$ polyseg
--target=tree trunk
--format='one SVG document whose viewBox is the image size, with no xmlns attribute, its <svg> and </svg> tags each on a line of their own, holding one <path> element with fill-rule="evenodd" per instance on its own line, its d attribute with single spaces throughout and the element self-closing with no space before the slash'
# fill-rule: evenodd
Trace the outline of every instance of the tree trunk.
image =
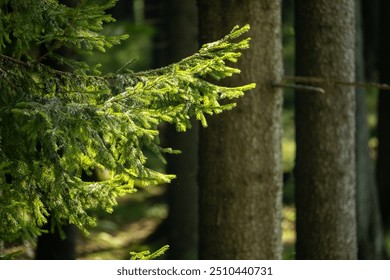
<svg viewBox="0 0 390 280">
<path fill-rule="evenodd" d="M 281 31 L 281 1 L 267 0 L 228 0 L 211 1 L 205 0 L 198 0 L 200 42 L 204 43 L 220 38 L 230 31 L 237 24 L 251 24 L 251 47 L 243 53 L 238 65 L 242 73 L 225 83 L 237 85 L 252 82 L 258 83 L 256 89 L 237 101 L 237 108 L 209 120 L 209 127 L 200 131 L 199 199 L 200 259 L 280 259 L 282 250 L 281 241 L 281 211 L 282 175 L 281 152 L 281 121 L 282 93 L 280 89 L 273 87 L 272 83 L 280 80 L 282 75 Z"/>
<path fill-rule="evenodd" d="M 184 133 L 178 133 L 174 126 L 167 126 L 165 133 L 168 146 L 182 151 L 181 155 L 176 155 L 168 156 L 167 173 L 172 174 L 176 174 L 177 178 L 170 184 L 168 189 L 169 203 L 169 214 L 168 218 L 169 228 L 169 241 L 170 249 L 167 256 L 172 259 L 197 259 L 198 243 L 198 185 L 197 181 L 198 159 L 198 121 L 192 121 L 192 129 Z M 166 13 L 167 29 L 167 63 L 172 63 L 180 60 L 196 52 L 198 48 L 197 33 L 197 13 L 196 0 L 168 0 Z"/>
<path fill-rule="evenodd" d="M 356 181 L 355 142 L 355 94 L 353 88 L 341 87 L 334 84 L 323 85 L 326 94 L 297 92 L 296 97 L 296 139 L 297 143 L 296 176 L 297 238 L 297 259 L 357 259 L 356 215 L 355 196 Z M 317 1 L 305 0 L 298 0 L 296 4 L 296 72 L 298 76 L 307 76 L 349 81 L 354 81 L 355 73 L 354 65 L 355 27 L 355 8 L 354 1 L 345 0 L 333 1 L 321 0 Z"/>
<path fill-rule="evenodd" d="M 390 131 L 389 127 L 390 119 L 390 96 L 389 91 L 381 90 L 379 94 L 378 115 L 378 138 L 379 142 L 377 164 L 377 176 L 378 186 L 383 223 L 387 231 L 390 230 L 390 158 Z M 382 0 L 380 8 L 380 41 L 379 64 L 379 76 L 381 82 L 386 83 L 390 83 L 390 56 L 389 52 L 390 48 L 390 39 L 388 35 L 390 28 L 390 20 L 388 19 L 390 11 L 390 2 Z"/>
</svg>

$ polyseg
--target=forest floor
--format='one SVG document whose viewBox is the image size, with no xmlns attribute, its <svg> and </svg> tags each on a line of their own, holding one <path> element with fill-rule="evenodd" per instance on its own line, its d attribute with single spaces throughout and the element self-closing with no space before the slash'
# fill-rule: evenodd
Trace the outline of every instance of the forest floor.
<svg viewBox="0 0 390 280">
<path fill-rule="evenodd" d="M 132 251 L 138 252 L 146 250 L 154 251 L 167 243 L 167 238 L 164 232 L 160 230 L 158 236 L 154 236 L 159 227 L 167 216 L 168 212 L 168 205 L 161 200 L 161 195 L 154 190 L 153 194 L 147 192 L 150 202 L 148 206 L 143 202 L 132 197 L 123 199 L 116 210 L 117 214 L 105 217 L 101 217 L 97 227 L 92 230 L 89 236 L 80 236 L 77 248 L 78 259 L 129 259 Z M 295 208 L 292 206 L 286 206 L 283 210 L 283 218 L 282 225 L 283 233 L 284 259 L 294 259 L 295 229 Z M 130 212 L 131 214 L 126 217 Z"/>
<path fill-rule="evenodd" d="M 164 227 L 160 227 L 164 222 L 168 214 L 168 206 L 165 200 L 165 195 L 166 187 L 153 187 L 140 190 L 130 196 L 120 199 L 117 206 L 112 214 L 96 211 L 96 216 L 98 220 L 97 226 L 91 229 L 89 235 L 85 236 L 80 233 L 77 240 L 77 259 L 84 260 L 123 260 L 130 259 L 130 252 L 139 252 L 147 250 L 154 251 L 168 243 L 166 233 Z M 295 208 L 292 206 L 285 206 L 283 210 L 283 219 L 282 223 L 284 252 L 284 259 L 294 259 L 295 229 Z M 33 242 L 16 242 L 7 246 L 5 252 L 7 254 L 17 252 L 21 253 L 15 255 L 15 259 L 33 259 L 36 244 Z"/>
<path fill-rule="evenodd" d="M 165 187 L 149 187 L 127 197 L 122 198 L 118 201 L 118 205 L 115 209 L 113 214 L 100 213 L 97 227 L 92 229 L 89 236 L 80 236 L 77 248 L 77 254 L 79 259 L 130 259 L 130 252 L 138 252 L 148 250 L 153 251 L 164 245 L 165 237 L 163 234 L 151 242 L 147 240 L 152 236 L 167 217 L 168 213 L 168 207 L 164 200 Z"/>
<path fill-rule="evenodd" d="M 138 219 L 122 222 L 117 224 L 113 221 L 104 219 L 99 222 L 98 227 L 91 232 L 90 236 L 80 238 L 77 249 L 78 259 L 129 259 L 132 251 L 138 252 L 146 250 L 154 251 L 167 243 L 167 239 L 163 232 L 151 239 L 155 232 L 163 222 L 168 210 L 167 205 L 159 203 L 151 207 L 146 216 Z M 283 233 L 284 259 L 294 259 L 295 229 L 295 211 L 294 207 L 284 207 L 283 212 L 283 219 L 282 223 Z"/>
</svg>

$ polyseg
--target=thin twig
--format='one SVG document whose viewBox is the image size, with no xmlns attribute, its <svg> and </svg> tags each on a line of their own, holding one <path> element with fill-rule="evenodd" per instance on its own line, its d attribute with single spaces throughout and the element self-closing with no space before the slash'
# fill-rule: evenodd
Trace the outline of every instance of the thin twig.
<svg viewBox="0 0 390 280">
<path fill-rule="evenodd" d="M 3 54 L 0 54 L 0 59 L 11 62 L 11 63 L 22 66 L 26 68 L 30 68 L 34 69 L 39 65 L 46 68 L 54 74 L 57 74 L 63 76 L 82 77 L 93 78 L 103 80 L 106 78 L 101 76 L 95 75 L 79 75 L 72 72 L 66 71 L 62 71 L 51 67 L 43 63 L 37 61 L 33 61 L 32 63 L 25 62 Z"/>
<path fill-rule="evenodd" d="M 384 90 L 390 90 L 390 85 L 381 83 L 352 81 L 354 82 L 347 81 L 337 80 L 315 77 L 292 76 L 285 76 L 283 80 L 283 82 L 295 82 L 302 83 L 323 84 L 335 84 L 345 86 L 355 87 L 370 88 L 376 88 Z"/>
<path fill-rule="evenodd" d="M 301 90 L 306 91 L 316 92 L 324 94 L 325 92 L 325 90 L 323 88 L 310 86 L 295 84 L 290 84 L 281 82 L 279 83 L 273 83 L 273 86 L 276 87 L 289 88 Z"/>
<path fill-rule="evenodd" d="M 0 58 L 4 60 L 7 60 L 15 64 L 16 64 L 26 67 L 31 67 L 31 65 L 26 62 L 22 61 L 6 55 L 2 54 L 0 54 Z"/>
</svg>

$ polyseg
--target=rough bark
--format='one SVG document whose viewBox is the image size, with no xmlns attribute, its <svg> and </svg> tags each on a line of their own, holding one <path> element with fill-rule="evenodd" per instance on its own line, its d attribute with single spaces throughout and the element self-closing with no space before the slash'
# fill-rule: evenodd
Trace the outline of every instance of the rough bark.
<svg viewBox="0 0 390 280">
<path fill-rule="evenodd" d="M 269 0 L 220 0 L 216 1 L 198 0 L 200 42 L 204 43 L 220 38 L 230 31 L 236 24 L 243 25 L 247 23 L 251 24 L 251 48 L 245 51 L 238 65 L 243 72 L 227 83 L 237 85 L 250 82 L 257 82 L 257 88 L 238 101 L 235 109 L 209 119 L 209 127 L 200 131 L 199 201 L 200 259 L 280 259 L 282 250 L 281 241 L 281 200 L 282 178 L 281 153 L 281 118 L 282 96 L 281 90 L 273 87 L 272 83 L 280 80 L 282 73 L 281 30 L 281 1 Z"/>
<path fill-rule="evenodd" d="M 297 259 L 357 259 L 357 251 L 355 191 L 356 187 L 355 142 L 355 94 L 353 88 L 342 87 L 331 84 L 323 85 L 326 94 L 297 92 L 296 97 L 296 137 L 297 145 L 296 168 L 297 245 Z M 300 0 L 296 2 L 296 71 L 297 75 L 349 81 L 354 81 L 355 71 L 354 67 L 355 25 L 355 12 L 354 1 L 344 0 L 336 1 L 318 0 L 320 1 Z"/>
<path fill-rule="evenodd" d="M 377 163 L 377 178 L 383 224 L 388 232 L 390 229 L 390 155 L 390 131 L 389 127 L 390 119 L 390 96 L 389 91 L 385 91 L 381 90 L 379 94 L 378 113 L 378 139 L 379 141 Z M 389 18 L 390 8 L 390 2 L 382 0 L 380 8 L 380 38 L 379 67 L 379 76 L 381 82 L 386 83 L 390 83 L 390 39 L 388 35 L 390 28 L 390 22 Z"/>
</svg>

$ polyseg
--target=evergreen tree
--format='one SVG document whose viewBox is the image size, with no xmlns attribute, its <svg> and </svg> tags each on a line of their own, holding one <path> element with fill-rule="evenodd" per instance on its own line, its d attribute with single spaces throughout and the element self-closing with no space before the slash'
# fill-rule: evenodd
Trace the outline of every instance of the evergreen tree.
<svg viewBox="0 0 390 280">
<path fill-rule="evenodd" d="M 198 122 L 192 117 L 191 122 L 192 128 L 185 133 L 178 133 L 172 125 L 166 127 L 165 134 L 167 144 L 182 151 L 182 155 L 173 155 L 167 157 L 167 172 L 176 174 L 177 178 L 173 181 L 171 186 L 168 190 L 169 211 L 168 220 L 168 233 L 170 249 L 167 256 L 171 259 L 196 259 L 198 248 L 198 188 L 197 178 L 198 164 L 198 147 L 199 143 L 198 139 L 199 127 Z M 167 43 L 166 58 L 170 64 L 187 56 L 196 51 L 198 47 L 197 12 L 196 0 L 167 0 L 166 16 L 165 17 L 166 23 Z M 181 29 L 176 27 L 181 25 Z"/>
<path fill-rule="evenodd" d="M 70 7 L 53 0 L 46 1 L 24 0 L 0 0 L 0 7 L 0 228 L 0 240 L 7 241 L 40 235 L 42 226 L 50 221 L 53 230 L 65 223 L 74 224 L 84 232 L 96 222 L 89 214 L 88 209 L 101 207 L 107 211 L 112 211 L 118 196 L 136 191 L 135 187 L 170 181 L 174 176 L 159 173 L 146 167 L 147 159 L 143 151 L 145 147 L 163 160 L 164 153 L 174 151 L 160 147 L 157 126 L 162 122 L 173 123 L 180 132 L 190 127 L 189 116 L 195 116 L 203 125 L 207 125 L 205 114 L 216 114 L 234 107 L 234 102 L 220 103 L 220 99 L 231 99 L 241 96 L 245 91 L 254 88 L 254 83 L 236 87 L 223 87 L 212 83 L 210 77 L 219 80 L 240 72 L 237 68 L 225 65 L 226 61 L 236 62 L 242 50 L 248 48 L 249 39 L 237 40 L 249 27 L 235 28 L 221 40 L 203 45 L 199 52 L 174 64 L 158 69 L 136 73 L 132 72 L 128 65 L 118 66 L 118 72 L 103 74 L 99 71 L 99 65 L 92 66 L 77 58 L 103 51 L 124 40 L 127 36 L 105 36 L 100 32 L 104 23 L 114 19 L 104 12 L 115 4 L 115 0 L 101 1 L 80 0 L 75 6 Z M 96 167 L 110 170 L 110 178 L 102 182 L 84 182 L 81 178 L 82 173 L 91 173 Z M 68 49 L 75 53 L 75 58 L 69 58 L 61 55 L 61 49 Z M 45 49 L 46 53 L 38 54 L 36 49 Z M 49 66 L 47 60 L 56 62 Z"/>
</svg>

